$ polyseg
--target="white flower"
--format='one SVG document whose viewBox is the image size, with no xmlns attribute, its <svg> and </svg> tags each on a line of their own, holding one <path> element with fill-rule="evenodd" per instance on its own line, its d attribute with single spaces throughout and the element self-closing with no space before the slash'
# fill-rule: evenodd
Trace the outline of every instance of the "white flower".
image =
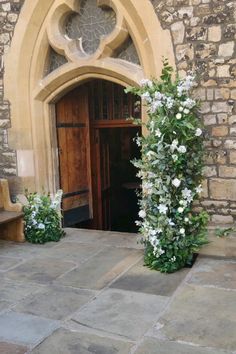
<svg viewBox="0 0 236 354">
<path fill-rule="evenodd" d="M 179 112 L 182 112 L 184 108 L 181 106 L 179 108 Z"/>
<path fill-rule="evenodd" d="M 185 233 L 185 229 L 183 228 L 182 227 L 179 231 L 180 234 L 184 235 Z"/>
<path fill-rule="evenodd" d="M 166 205 L 162 204 L 161 204 L 157 207 L 159 211 L 161 214 L 166 214 L 168 210 L 168 207 Z"/>
<path fill-rule="evenodd" d="M 195 188 L 196 193 L 199 194 L 203 191 L 202 186 L 201 184 Z"/>
<path fill-rule="evenodd" d="M 164 95 L 161 93 L 157 91 L 158 92 L 155 92 L 154 96 L 156 100 L 161 101 L 163 99 Z"/>
<path fill-rule="evenodd" d="M 202 135 L 202 130 L 199 128 L 197 128 L 195 132 L 195 136 L 197 136 L 197 137 Z"/>
<path fill-rule="evenodd" d="M 175 138 L 170 146 L 171 151 L 173 152 L 177 149 L 178 145 L 178 140 L 176 139 Z"/>
<path fill-rule="evenodd" d="M 175 262 L 176 261 L 176 257 L 174 255 L 170 260 L 172 261 L 170 262 Z"/>
<path fill-rule="evenodd" d="M 189 218 L 187 217 L 185 217 L 184 220 L 185 222 L 189 222 Z"/>
<path fill-rule="evenodd" d="M 169 97 L 166 97 L 166 105 L 168 109 L 171 109 L 174 105 L 175 102 L 173 98 Z"/>
<path fill-rule="evenodd" d="M 151 97 L 149 92 L 146 92 L 142 94 L 141 97 L 142 99 L 148 101 L 146 102 L 151 102 Z"/>
<path fill-rule="evenodd" d="M 155 101 L 153 101 L 150 108 L 150 113 L 154 114 L 157 110 L 158 108 L 163 106 L 163 103 L 161 101 L 157 100 Z"/>
<path fill-rule="evenodd" d="M 172 158 L 175 162 L 178 160 L 178 156 L 175 154 L 174 155 L 173 153 Z"/>
<path fill-rule="evenodd" d="M 178 209 L 177 209 L 179 213 L 183 213 L 184 209 L 183 207 L 178 207 Z"/>
<path fill-rule="evenodd" d="M 140 82 L 140 86 L 144 87 L 147 86 L 150 88 L 154 87 L 153 86 L 153 84 L 151 80 L 147 79 L 142 79 Z"/>
<path fill-rule="evenodd" d="M 176 116 L 177 121 L 178 120 L 182 118 L 182 114 L 181 113 L 177 113 Z"/>
<path fill-rule="evenodd" d="M 182 103 L 183 105 L 183 106 L 190 109 L 194 107 L 195 104 L 196 106 L 196 101 L 190 98 L 188 98 Z"/>
<path fill-rule="evenodd" d="M 173 185 L 177 188 L 180 186 L 181 182 L 182 181 L 177 178 L 176 178 L 172 181 L 172 185 Z"/>
<path fill-rule="evenodd" d="M 192 191 L 186 188 L 183 190 L 182 191 L 182 196 L 190 202 L 191 200 L 192 202 Z"/>
<path fill-rule="evenodd" d="M 155 131 L 155 136 L 161 137 L 162 134 L 159 128 L 158 127 Z"/>
<path fill-rule="evenodd" d="M 182 145 L 178 147 L 178 152 L 183 153 L 185 153 L 187 150 L 185 146 Z"/>
<path fill-rule="evenodd" d="M 170 226 L 175 226 L 175 223 L 170 219 L 169 218 L 168 223 Z"/>
<path fill-rule="evenodd" d="M 39 223 L 38 225 L 38 229 L 45 229 L 45 225 L 43 223 Z"/>
<path fill-rule="evenodd" d="M 146 212 L 144 210 L 140 210 L 139 213 L 139 217 L 144 218 L 146 217 Z"/>
<path fill-rule="evenodd" d="M 185 113 L 183 114 L 189 114 L 190 110 L 186 108 L 185 108 L 183 112 Z"/>
</svg>

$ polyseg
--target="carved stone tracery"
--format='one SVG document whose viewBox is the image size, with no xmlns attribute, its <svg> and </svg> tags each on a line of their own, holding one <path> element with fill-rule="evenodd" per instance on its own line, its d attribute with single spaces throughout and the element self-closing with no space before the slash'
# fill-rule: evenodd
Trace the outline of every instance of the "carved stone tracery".
<svg viewBox="0 0 236 354">
<path fill-rule="evenodd" d="M 73 1 L 71 0 L 66 3 L 61 1 L 54 11 L 49 22 L 47 29 L 47 33 L 50 45 L 48 60 L 44 74 L 47 75 L 62 65 L 68 62 L 82 62 L 92 60 L 96 60 L 107 57 L 112 57 L 125 60 L 136 64 L 140 64 L 137 52 L 133 42 L 129 35 L 125 20 L 121 14 L 116 9 L 113 0 L 81 0 Z"/>
</svg>

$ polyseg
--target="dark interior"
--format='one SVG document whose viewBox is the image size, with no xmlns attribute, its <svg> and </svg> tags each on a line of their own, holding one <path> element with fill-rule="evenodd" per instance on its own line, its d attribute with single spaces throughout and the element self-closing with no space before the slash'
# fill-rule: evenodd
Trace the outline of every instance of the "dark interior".
<svg viewBox="0 0 236 354">
<path fill-rule="evenodd" d="M 139 133 L 140 128 L 110 128 L 101 130 L 101 134 L 105 134 L 107 141 L 108 139 L 110 150 L 110 198 L 111 230 L 115 231 L 132 232 L 136 232 L 137 230 L 135 223 L 137 219 L 138 209 L 138 201 L 136 192 L 139 188 L 140 182 L 136 176 L 137 170 L 130 161 L 140 157 L 140 150 L 134 141 L 135 136 Z"/>
</svg>

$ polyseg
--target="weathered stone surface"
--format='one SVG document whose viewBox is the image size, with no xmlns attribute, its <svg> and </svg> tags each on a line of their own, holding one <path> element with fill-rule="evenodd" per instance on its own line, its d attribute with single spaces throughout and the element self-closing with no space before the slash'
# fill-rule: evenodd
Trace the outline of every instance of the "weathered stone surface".
<svg viewBox="0 0 236 354">
<path fill-rule="evenodd" d="M 134 264 L 142 257 L 142 253 L 138 251 L 128 249 L 120 248 L 105 247 L 103 251 L 99 253 L 96 257 L 82 264 L 77 268 L 66 274 L 58 279 L 57 282 L 64 285 L 67 285 L 79 288 L 101 289 L 105 286 L 121 273 L 129 266 Z"/>
<path fill-rule="evenodd" d="M 205 166 L 204 169 L 203 173 L 205 177 L 212 177 L 217 175 L 216 167 L 214 166 Z"/>
<path fill-rule="evenodd" d="M 216 224 L 232 224 L 234 221 L 233 217 L 230 215 L 222 215 L 216 214 L 211 216 L 211 221 Z"/>
<path fill-rule="evenodd" d="M 213 127 L 212 130 L 212 136 L 227 136 L 228 134 L 228 127 L 226 126 L 220 126 L 216 127 Z"/>
<path fill-rule="evenodd" d="M 99 246 L 95 244 L 96 245 L 88 244 L 80 244 L 77 242 L 63 242 L 63 244 L 59 244 L 52 248 L 47 250 L 43 254 L 44 257 L 56 258 L 58 259 L 69 260 L 75 262 L 76 264 L 79 263 L 83 262 L 93 255 L 97 253 L 102 250 L 102 245 Z"/>
<path fill-rule="evenodd" d="M 212 111 L 216 113 L 229 112 L 230 108 L 227 102 L 214 102 L 212 106 Z"/>
<path fill-rule="evenodd" d="M 31 294 L 35 293 L 40 290 L 40 286 L 33 284 L 22 283 L 19 278 L 19 281 L 14 281 L 7 279 L 3 278 L 2 280 L 0 277 L 0 298 L 4 300 L 10 301 L 13 303 L 19 301 L 25 297 Z"/>
<path fill-rule="evenodd" d="M 182 21 L 178 21 L 171 25 L 171 29 L 173 37 L 174 43 L 177 44 L 183 43 L 184 36 L 185 32 L 185 27 Z"/>
<path fill-rule="evenodd" d="M 221 289 L 209 288 L 198 286 L 189 285 L 182 288 L 182 292 L 179 292 L 167 311 L 160 320 L 160 326 L 164 326 L 160 330 L 160 334 L 166 336 L 168 339 L 189 342 L 197 345 L 222 348 L 228 350 L 234 350 L 236 346 L 236 339 L 234 334 L 236 330 L 235 303 L 235 292 Z"/>
<path fill-rule="evenodd" d="M 217 68 L 217 76 L 220 77 L 229 77 L 230 75 L 229 71 L 230 67 L 229 65 L 222 65 L 218 67 Z"/>
<path fill-rule="evenodd" d="M 18 258 L 12 258 L 5 256 L 7 257 L 3 256 L 0 256 L 0 271 L 4 271 L 9 269 L 13 267 L 18 265 L 18 264 L 22 262 L 22 260 Z"/>
<path fill-rule="evenodd" d="M 202 258 L 198 258 L 197 264 L 194 267 L 192 275 L 188 282 L 191 283 L 203 285 L 214 286 L 221 288 L 232 289 L 236 289 L 236 262 L 224 260 L 216 259 Z"/>
<path fill-rule="evenodd" d="M 221 26 L 213 26 L 208 28 L 208 40 L 214 42 L 219 42 L 221 39 Z"/>
<path fill-rule="evenodd" d="M 48 336 L 51 332 L 57 328 L 59 323 L 57 321 L 49 320 L 31 315 L 21 314 L 13 312 L 8 312 L 0 315 L 0 340 L 3 341 L 23 344 L 26 345 L 30 345 L 34 344 Z"/>
<path fill-rule="evenodd" d="M 236 164 L 236 151 L 230 151 L 230 163 L 235 164 Z"/>
<path fill-rule="evenodd" d="M 158 296 L 115 289 L 106 290 L 88 305 L 84 307 L 77 315 L 73 316 L 74 319 L 83 325 L 98 329 L 129 338 L 135 340 L 145 333 L 155 323 L 158 315 L 162 310 L 167 301 L 167 297 Z"/>
<path fill-rule="evenodd" d="M 135 353 L 136 354 L 191 354 L 231 354 L 231 352 L 223 350 L 212 348 L 213 349 L 202 347 L 196 346 L 189 344 L 180 343 L 167 341 L 162 341 L 155 338 L 145 338 L 145 339 Z"/>
<path fill-rule="evenodd" d="M 30 260 L 23 264 L 17 267 L 13 270 L 6 272 L 6 276 L 11 279 L 34 282 L 39 283 L 46 283 L 55 279 L 59 276 L 67 272 L 76 266 L 71 262 L 66 262 L 61 260 L 53 259 L 36 259 L 34 260 Z"/>
<path fill-rule="evenodd" d="M 87 290 L 80 290 L 62 287 L 57 287 L 53 286 L 51 287 L 44 288 L 44 290 L 33 295 L 29 296 L 14 308 L 15 311 L 40 316 L 47 318 L 58 320 L 64 319 L 76 311 L 78 311 L 80 307 L 89 301 L 95 294 L 95 292 Z"/>
<path fill-rule="evenodd" d="M 219 45 L 219 56 L 227 57 L 231 57 L 233 55 L 234 49 L 234 41 L 230 41 L 230 42 L 223 43 Z"/>
<path fill-rule="evenodd" d="M 236 167 L 230 166 L 220 166 L 219 169 L 219 176 L 222 177 L 227 177 L 231 178 L 236 177 Z"/>
<path fill-rule="evenodd" d="M 20 346 L 12 343 L 2 342 L 0 342 L 0 354 L 26 354 L 28 350 L 28 348 L 24 346 Z"/>
<path fill-rule="evenodd" d="M 214 178 L 209 181 L 210 195 L 212 199 L 229 200 L 235 201 L 236 199 L 236 180 L 234 179 L 233 179 Z"/>
<path fill-rule="evenodd" d="M 180 283 L 188 273 L 189 269 L 183 269 L 178 272 L 171 274 L 166 275 L 161 273 L 154 270 L 151 270 L 143 265 L 143 260 L 133 267 L 126 273 L 113 283 L 112 283 L 111 287 L 114 288 L 132 291 L 139 292 L 147 293 L 157 295 L 168 296 L 172 295 Z"/>
<path fill-rule="evenodd" d="M 128 342 L 120 341 L 103 337 L 81 333 L 75 332 L 71 332 L 64 329 L 60 329 L 56 331 L 42 343 L 33 350 L 31 354 L 44 354 L 48 353 L 55 354 L 116 354 L 129 354 L 131 348 L 133 344 Z"/>
</svg>

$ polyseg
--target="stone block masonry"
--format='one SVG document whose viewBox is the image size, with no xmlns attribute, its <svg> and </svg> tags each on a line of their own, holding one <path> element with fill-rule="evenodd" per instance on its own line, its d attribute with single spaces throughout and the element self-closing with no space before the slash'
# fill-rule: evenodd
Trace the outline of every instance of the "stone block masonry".
<svg viewBox="0 0 236 354">
<path fill-rule="evenodd" d="M 11 150 L 8 145 L 8 136 L 7 131 L 11 124 L 10 117 L 11 119 L 11 114 L 10 103 L 4 99 L 4 54 L 8 51 L 14 31 L 15 25 L 18 19 L 23 0 L 18 0 L 10 1 L 0 0 L 0 177 L 6 177 L 15 176 L 17 172 L 16 157 L 15 151 Z"/>
<path fill-rule="evenodd" d="M 203 207 L 210 213 L 212 223 L 231 223 L 235 221 L 236 213 L 236 162 L 236 68 L 236 1 L 223 0 L 151 0 L 157 15 L 163 27 L 171 31 L 175 53 L 177 70 L 180 76 L 185 76 L 187 72 L 193 70 L 197 72 L 198 86 L 195 90 L 195 96 L 202 101 L 201 116 L 204 124 L 208 139 L 206 143 L 207 152 L 205 172 L 206 180 L 204 184 L 204 192 L 200 202 L 195 204 L 198 211 Z"/>
</svg>

